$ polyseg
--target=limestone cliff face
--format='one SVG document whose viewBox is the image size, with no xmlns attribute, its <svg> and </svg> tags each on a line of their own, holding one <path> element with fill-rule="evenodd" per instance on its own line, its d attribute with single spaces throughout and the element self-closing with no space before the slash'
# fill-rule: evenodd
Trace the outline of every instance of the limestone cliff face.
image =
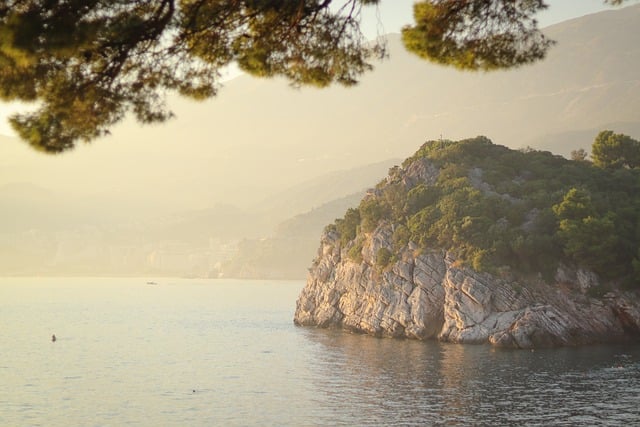
<svg viewBox="0 0 640 427">
<path fill-rule="evenodd" d="M 323 233 L 317 258 L 310 269 L 306 286 L 298 298 L 294 321 L 297 325 L 339 328 L 379 336 L 431 339 L 459 343 L 487 343 L 504 347 L 527 348 L 583 344 L 637 339 L 640 335 L 640 299 L 637 293 L 614 290 L 599 298 L 590 297 L 589 288 L 601 285 L 596 275 L 588 271 L 560 266 L 553 282 L 524 283 L 503 279 L 465 267 L 450 254 L 442 250 L 424 250 L 411 243 L 395 254 L 394 261 L 382 268 L 377 265 L 376 256 L 382 247 L 394 253 L 393 234 L 396 225 L 384 219 L 372 232 L 359 235 L 362 259 L 354 260 L 348 254 L 356 241 L 343 244 L 337 231 L 329 228 Z M 425 158 L 412 163 L 394 177 L 398 183 L 398 174 L 403 185 L 410 188 L 419 183 L 433 184 L 438 179 L 438 169 Z M 470 176 L 474 186 L 482 191 L 490 191 L 477 177 Z M 369 197 L 376 197 L 378 190 L 371 190 Z"/>
<path fill-rule="evenodd" d="M 597 284 L 595 276 L 583 271 L 558 270 L 557 283 L 522 286 L 460 266 L 444 252 L 438 251 L 416 254 L 416 248 L 409 245 L 401 255 L 400 259 L 384 271 L 379 271 L 375 266 L 373 255 L 382 246 L 391 247 L 391 225 L 385 224 L 378 227 L 368 238 L 363 251 L 363 260 L 359 264 L 347 258 L 345 251 L 340 249 L 339 236 L 334 232 L 326 232 L 322 237 L 319 255 L 310 271 L 307 283 L 298 300 L 294 321 L 298 325 L 342 328 L 371 335 L 437 340 L 460 343 L 490 343 L 498 346 L 524 348 L 583 344 L 624 340 L 640 334 L 640 306 L 636 294 L 611 292 L 601 299 L 590 298 L 584 293 L 588 288 Z"/>
</svg>

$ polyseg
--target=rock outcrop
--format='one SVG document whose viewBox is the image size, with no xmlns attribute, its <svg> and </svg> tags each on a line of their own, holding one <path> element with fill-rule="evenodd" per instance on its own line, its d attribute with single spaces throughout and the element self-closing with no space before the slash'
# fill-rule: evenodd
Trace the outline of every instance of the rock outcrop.
<svg viewBox="0 0 640 427">
<path fill-rule="evenodd" d="M 374 255 L 380 247 L 391 248 L 391 224 L 382 224 L 368 236 L 363 249 L 362 262 L 355 262 L 347 257 L 336 232 L 328 231 L 323 234 L 318 257 L 311 268 L 307 283 L 298 300 L 294 321 L 297 325 L 342 328 L 357 332 L 380 336 L 432 339 L 458 343 L 488 343 L 503 347 L 530 348 L 620 341 L 638 337 L 640 333 L 640 304 L 636 294 L 612 290 L 601 298 L 589 298 L 587 289 L 598 285 L 596 277 L 585 271 L 560 268 L 553 284 L 539 283 L 524 285 L 508 281 L 461 266 L 443 251 L 421 251 L 409 244 L 393 264 L 382 270 L 375 266 Z"/>
<path fill-rule="evenodd" d="M 428 141 L 404 163 L 391 169 L 387 178 L 367 193 L 358 208 L 348 210 L 344 218 L 324 229 L 319 252 L 310 270 L 307 283 L 298 300 L 294 320 L 295 324 L 339 328 L 380 336 L 432 339 L 458 343 L 489 343 L 497 346 L 523 348 L 619 341 L 640 338 L 640 285 L 627 292 L 619 284 L 638 282 L 638 243 L 620 230 L 632 230 L 639 188 L 630 185 L 638 175 L 637 170 L 601 171 L 586 162 L 578 163 L 544 152 L 515 152 L 481 137 L 461 141 Z M 609 189 L 616 187 L 617 201 L 596 206 L 595 200 L 613 200 Z M 615 181 L 617 176 L 629 175 L 627 181 Z M 590 181 L 591 189 L 577 190 Z M 616 218 L 627 218 L 625 223 L 615 223 Z"/>
</svg>

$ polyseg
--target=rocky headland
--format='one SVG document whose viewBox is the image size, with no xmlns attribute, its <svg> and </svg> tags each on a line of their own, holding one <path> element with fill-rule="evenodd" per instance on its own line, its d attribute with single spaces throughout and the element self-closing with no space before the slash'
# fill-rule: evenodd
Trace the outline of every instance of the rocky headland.
<svg viewBox="0 0 640 427">
<path fill-rule="evenodd" d="M 640 299 L 636 288 L 619 286 L 620 281 L 614 278 L 603 279 L 601 275 L 565 256 L 558 256 L 551 275 L 536 274 L 529 270 L 526 274 L 516 274 L 506 266 L 479 271 L 457 249 L 456 243 L 448 247 L 431 247 L 414 243 L 415 237 L 399 239 L 398 232 L 407 222 L 394 215 L 377 215 L 374 226 L 364 224 L 364 207 L 367 200 L 382 200 L 387 189 L 406 194 L 418 185 L 435 186 L 442 184 L 443 163 L 425 156 L 415 156 L 399 168 L 392 170 L 388 178 L 366 196 L 360 207 L 361 220 L 356 235 L 344 238 L 345 231 L 335 226 L 327 227 L 322 235 L 318 255 L 309 271 L 307 283 L 298 299 L 294 319 L 295 324 L 304 326 L 333 327 L 383 337 L 409 338 L 423 340 L 430 339 L 458 343 L 487 343 L 501 347 L 524 348 L 577 345 L 635 340 L 640 336 Z M 485 181 L 477 164 L 470 165 L 464 171 L 466 183 L 483 194 L 517 203 L 517 197 L 496 191 L 496 185 Z M 542 208 L 534 207 L 522 214 L 522 224 L 511 224 L 530 233 L 542 232 L 534 227 L 532 216 Z M 520 171 L 522 176 L 534 176 L 532 171 Z M 432 200 L 424 206 L 438 203 Z"/>
</svg>

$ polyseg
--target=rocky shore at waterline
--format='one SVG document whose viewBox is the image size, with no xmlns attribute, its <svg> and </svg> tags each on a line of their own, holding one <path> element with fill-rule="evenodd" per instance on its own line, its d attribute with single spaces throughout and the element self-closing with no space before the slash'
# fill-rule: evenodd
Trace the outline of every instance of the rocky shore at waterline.
<svg viewBox="0 0 640 427">
<path fill-rule="evenodd" d="M 294 318 L 295 324 L 303 326 L 334 327 L 377 336 L 429 339 L 459 343 L 487 343 L 503 347 L 527 348 L 576 345 L 623 341 L 640 337 L 640 300 L 635 292 L 611 291 L 597 298 L 590 296 L 591 290 L 601 285 L 596 276 L 588 271 L 559 268 L 553 284 L 538 283 L 526 286 L 497 278 L 462 266 L 441 250 L 414 255 L 415 248 L 408 247 L 397 262 L 384 272 L 375 268 L 374 255 L 380 246 L 390 245 L 391 230 L 389 225 L 379 227 L 370 235 L 363 251 L 363 259 L 359 263 L 348 259 L 340 248 L 339 237 L 335 232 L 324 232 L 318 257 L 310 271 L 306 286 L 299 297 Z"/>
</svg>

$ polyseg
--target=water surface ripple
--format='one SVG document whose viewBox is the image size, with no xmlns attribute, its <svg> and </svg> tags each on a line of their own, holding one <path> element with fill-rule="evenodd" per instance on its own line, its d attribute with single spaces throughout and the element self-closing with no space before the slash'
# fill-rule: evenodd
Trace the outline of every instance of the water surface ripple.
<svg viewBox="0 0 640 427">
<path fill-rule="evenodd" d="M 302 282 L 157 279 L 158 285 L 147 285 L 145 279 L 18 279 L 0 278 L 0 426 L 337 426 L 512 425 L 547 426 L 601 425 L 612 426 L 640 425 L 640 346 L 600 346 L 529 351 L 498 350 L 484 345 L 470 346 L 375 338 L 337 331 L 294 327 L 291 319 Z M 52 333 L 58 336 L 56 343 L 50 341 Z"/>
</svg>

